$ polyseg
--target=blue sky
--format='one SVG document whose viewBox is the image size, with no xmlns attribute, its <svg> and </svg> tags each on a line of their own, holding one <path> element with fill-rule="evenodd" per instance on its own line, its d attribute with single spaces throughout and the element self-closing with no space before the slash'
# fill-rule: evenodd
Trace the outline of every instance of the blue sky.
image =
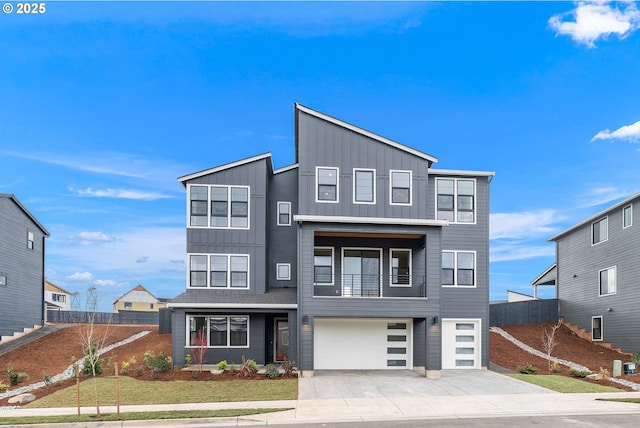
<svg viewBox="0 0 640 428">
<path fill-rule="evenodd" d="M 101 310 L 110 310 L 114 300 L 140 282 L 158 297 L 173 297 L 185 289 L 185 192 L 176 177 L 271 150 L 276 168 L 293 163 L 293 102 L 298 102 L 440 158 L 436 168 L 496 171 L 491 190 L 491 300 L 505 299 L 507 289 L 531 294 L 530 281 L 554 261 L 554 246 L 547 238 L 640 189 L 640 13 L 635 3 L 509 2 L 382 3 L 47 2 L 44 15 L 18 15 L 15 10 L 0 14 L 0 193 L 14 193 L 52 234 L 47 241 L 46 276 L 51 281 L 84 298 L 88 287 L 97 286 Z"/>
</svg>

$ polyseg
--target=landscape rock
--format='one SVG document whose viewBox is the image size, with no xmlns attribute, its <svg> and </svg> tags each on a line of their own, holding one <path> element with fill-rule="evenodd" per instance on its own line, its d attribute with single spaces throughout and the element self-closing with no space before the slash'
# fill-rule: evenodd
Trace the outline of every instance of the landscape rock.
<svg viewBox="0 0 640 428">
<path fill-rule="evenodd" d="M 596 380 L 603 380 L 603 376 L 601 374 L 597 373 L 594 373 L 586 376 L 587 379 Z"/>
<path fill-rule="evenodd" d="M 13 397 L 8 400 L 9 405 L 10 404 L 26 404 L 36 399 L 35 395 L 31 393 L 25 393 Z"/>
</svg>

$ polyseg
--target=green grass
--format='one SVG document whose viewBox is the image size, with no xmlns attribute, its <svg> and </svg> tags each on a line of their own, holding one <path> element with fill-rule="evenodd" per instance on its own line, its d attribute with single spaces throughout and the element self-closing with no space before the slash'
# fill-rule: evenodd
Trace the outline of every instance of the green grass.
<svg viewBox="0 0 640 428">
<path fill-rule="evenodd" d="M 143 381 L 124 376 L 119 378 L 120 394 L 120 405 L 164 404 L 183 403 L 289 400 L 297 400 L 297 379 L 257 380 L 203 381 Z M 44 397 L 24 406 L 28 408 L 77 407 L 76 389 L 75 385 Z M 111 377 L 97 378 L 99 402 L 101 406 L 116 405 L 115 398 L 115 379 Z M 93 378 L 81 382 L 80 387 L 81 406 L 95 406 Z"/>
<path fill-rule="evenodd" d="M 618 398 L 614 399 L 604 398 L 598 398 L 595 400 L 600 401 L 605 401 L 624 402 L 631 403 L 640 404 L 640 398 Z"/>
<path fill-rule="evenodd" d="M 596 384 L 565 376 L 555 375 L 538 375 L 516 374 L 509 374 L 508 376 L 562 393 L 588 393 L 611 392 L 622 392 L 621 389 Z"/>
<path fill-rule="evenodd" d="M 0 425 L 44 424 L 63 423 L 103 422 L 160 419 L 179 419 L 202 418 L 234 417 L 251 415 L 281 411 L 290 409 L 281 409 L 265 408 L 263 409 L 234 409 L 212 410 L 167 411 L 149 412 L 135 412 L 116 414 L 106 414 L 99 417 L 87 415 L 31 416 L 11 417 L 0 417 Z"/>
</svg>

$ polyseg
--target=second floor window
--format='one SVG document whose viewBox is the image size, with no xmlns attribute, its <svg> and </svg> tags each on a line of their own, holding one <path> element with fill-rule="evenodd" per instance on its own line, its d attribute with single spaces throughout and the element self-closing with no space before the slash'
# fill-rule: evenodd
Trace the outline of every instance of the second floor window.
<svg viewBox="0 0 640 428">
<path fill-rule="evenodd" d="M 316 194 L 316 202 L 338 202 L 338 178 L 339 172 L 338 168 L 326 167 L 316 167 L 316 181 L 317 185 Z"/>
<path fill-rule="evenodd" d="M 436 179 L 437 205 L 437 220 L 447 220 L 451 222 L 468 223 L 475 223 L 475 181 L 470 179 Z"/>
<path fill-rule="evenodd" d="M 203 288 L 207 287 L 216 288 L 230 288 L 245 289 L 249 287 L 249 255 L 237 255 L 219 254 L 203 255 L 190 255 L 189 268 L 189 288 Z"/>
<path fill-rule="evenodd" d="M 56 302 L 65 303 L 66 301 L 66 296 L 63 294 L 56 293 L 52 293 L 52 301 Z"/>
<path fill-rule="evenodd" d="M 354 169 L 353 180 L 353 203 L 368 203 L 372 204 L 375 203 L 375 170 L 369 169 Z"/>
<path fill-rule="evenodd" d="M 444 286 L 475 287 L 475 252 L 453 251 L 443 251 L 442 256 L 442 277 Z"/>
<path fill-rule="evenodd" d="M 599 271 L 599 295 L 601 296 L 608 295 L 616 293 L 616 267 L 611 267 Z"/>
<path fill-rule="evenodd" d="M 412 205 L 411 194 L 411 188 L 412 176 L 411 171 L 404 171 L 390 170 L 390 197 L 392 205 Z"/>
<path fill-rule="evenodd" d="M 189 226 L 196 227 L 228 228 L 249 229 L 249 187 L 245 186 L 197 185 L 193 185 L 189 187 Z"/>
<path fill-rule="evenodd" d="M 314 250 L 314 283 L 321 285 L 329 285 L 333 284 L 333 248 L 329 247 L 316 247 Z"/>
<path fill-rule="evenodd" d="M 593 223 L 592 224 L 592 246 L 597 244 L 608 240 L 608 218 L 606 217 Z"/>
<path fill-rule="evenodd" d="M 132 309 L 132 302 L 124 302 L 124 309 Z"/>
<path fill-rule="evenodd" d="M 277 224 L 279 226 L 291 226 L 291 202 L 277 202 L 277 217 L 278 215 Z"/>
<path fill-rule="evenodd" d="M 34 233 L 30 231 L 28 231 L 27 242 L 27 248 L 33 250 L 34 248 Z"/>
<path fill-rule="evenodd" d="M 627 205 L 623 210 L 623 228 L 626 228 L 632 225 L 632 205 Z"/>
<path fill-rule="evenodd" d="M 407 286 L 411 285 L 411 250 L 391 249 L 391 284 L 394 286 Z"/>
</svg>

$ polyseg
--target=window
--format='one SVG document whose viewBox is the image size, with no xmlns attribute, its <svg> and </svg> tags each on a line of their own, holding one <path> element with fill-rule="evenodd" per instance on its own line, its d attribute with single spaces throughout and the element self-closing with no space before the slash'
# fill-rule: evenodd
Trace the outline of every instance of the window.
<svg viewBox="0 0 640 428">
<path fill-rule="evenodd" d="M 277 226 L 291 226 L 291 202 L 277 202 Z"/>
<path fill-rule="evenodd" d="M 34 235 L 32 231 L 28 231 L 27 242 L 27 248 L 31 250 L 35 249 L 34 248 Z"/>
<path fill-rule="evenodd" d="M 132 309 L 132 302 L 124 302 L 124 309 Z"/>
<path fill-rule="evenodd" d="M 203 345 L 207 347 L 248 347 L 249 321 L 249 317 L 245 316 L 227 316 L 214 315 L 210 316 L 187 316 L 188 331 L 187 346 L 200 346 L 198 336 L 202 333 L 205 340 Z"/>
<path fill-rule="evenodd" d="M 468 223 L 475 223 L 475 180 L 467 179 L 436 179 L 436 188 L 437 220 L 447 220 L 451 222 Z"/>
<path fill-rule="evenodd" d="M 615 294 L 616 292 L 616 267 L 611 267 L 599 271 L 599 295 L 601 296 Z"/>
<path fill-rule="evenodd" d="M 55 302 L 65 303 L 66 301 L 66 295 L 57 293 L 52 293 L 52 301 Z"/>
<path fill-rule="evenodd" d="M 594 316 L 596 317 L 592 317 L 592 340 L 595 341 L 602 341 L 603 339 L 603 321 L 602 316 Z"/>
<path fill-rule="evenodd" d="M 626 228 L 632 225 L 632 205 L 629 205 L 623 208 L 623 228 Z"/>
<path fill-rule="evenodd" d="M 375 204 L 375 170 L 371 169 L 353 169 L 353 203 L 366 204 Z"/>
<path fill-rule="evenodd" d="M 290 280 L 291 278 L 291 265 L 287 263 L 278 263 L 277 265 L 276 263 L 276 268 L 277 280 Z"/>
<path fill-rule="evenodd" d="M 245 186 L 195 185 L 189 185 L 189 226 L 196 227 L 228 228 L 249 229 L 249 187 Z"/>
<path fill-rule="evenodd" d="M 249 255 L 211 254 L 213 255 L 189 255 L 189 288 L 209 287 L 218 288 L 232 288 L 245 289 L 249 287 Z"/>
<path fill-rule="evenodd" d="M 150 310 L 153 310 L 154 308 L 154 303 L 150 303 Z"/>
<path fill-rule="evenodd" d="M 0 275 L 0 286 L 6 286 L 7 284 L 7 276 L 5 275 Z"/>
<path fill-rule="evenodd" d="M 403 249 L 390 249 L 391 271 L 391 286 L 411 286 L 411 273 L 412 251 Z"/>
<path fill-rule="evenodd" d="M 412 205 L 411 194 L 412 175 L 411 171 L 400 171 L 390 170 L 390 185 L 391 205 Z"/>
<path fill-rule="evenodd" d="M 608 218 L 606 217 L 593 223 L 592 224 L 592 245 L 595 245 L 601 242 L 607 241 L 608 237 Z"/>
<path fill-rule="evenodd" d="M 333 247 L 314 247 L 314 283 L 321 285 L 333 285 Z"/>
<path fill-rule="evenodd" d="M 317 184 L 316 193 L 316 202 L 338 202 L 338 185 L 339 169 L 330 167 L 316 167 L 316 180 Z"/>
<path fill-rule="evenodd" d="M 475 287 L 475 252 L 449 251 L 444 251 L 442 254 L 442 272 L 443 286 L 450 286 L 471 287 Z"/>
</svg>

